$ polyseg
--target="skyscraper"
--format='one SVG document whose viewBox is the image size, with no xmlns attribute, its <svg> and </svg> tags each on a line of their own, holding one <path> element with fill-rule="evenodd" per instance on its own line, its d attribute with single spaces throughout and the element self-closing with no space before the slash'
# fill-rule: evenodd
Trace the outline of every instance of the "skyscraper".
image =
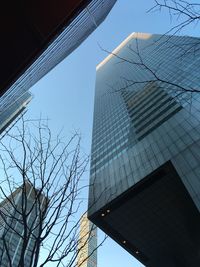
<svg viewBox="0 0 200 267">
<path fill-rule="evenodd" d="M 81 219 L 80 226 L 80 231 L 78 247 L 78 256 L 77 267 L 97 267 L 97 227 L 88 220 L 87 215 L 88 214 L 84 213 Z"/>
<path fill-rule="evenodd" d="M 97 72 L 94 112 L 91 167 L 90 177 L 91 185 L 89 196 L 89 219 L 109 235 L 146 266 L 153 267 L 195 267 L 200 265 L 200 232 L 199 228 L 200 220 L 200 99 L 200 93 L 190 93 L 193 89 L 198 91 L 200 80 L 199 72 L 200 62 L 200 43 L 198 38 L 183 36 L 164 36 L 153 34 L 133 33 L 104 60 L 97 67 Z"/>
<path fill-rule="evenodd" d="M 39 194 L 36 199 L 36 189 L 28 182 L 26 182 L 25 185 L 18 188 L 9 196 L 3 200 L 0 204 L 0 267 L 14 266 L 12 267 L 20 266 L 19 264 L 22 257 L 24 257 L 25 263 L 25 267 L 32 267 L 31 261 L 35 256 L 35 251 L 37 246 L 35 247 L 36 242 L 39 235 L 39 228 L 41 224 L 40 218 L 41 214 L 45 206 L 47 200 L 45 196 Z M 28 241 L 27 242 L 24 250 L 23 246 L 24 242 Z"/>
</svg>

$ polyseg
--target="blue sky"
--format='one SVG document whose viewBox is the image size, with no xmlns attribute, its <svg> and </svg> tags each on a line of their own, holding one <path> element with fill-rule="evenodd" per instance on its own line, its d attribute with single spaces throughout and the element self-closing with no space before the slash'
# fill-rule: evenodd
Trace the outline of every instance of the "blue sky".
<svg viewBox="0 0 200 267">
<path fill-rule="evenodd" d="M 106 50 L 111 51 L 123 41 L 130 33 L 135 32 L 164 33 L 168 31 L 171 26 L 169 17 L 166 12 L 153 12 L 147 13 L 147 10 L 153 6 L 154 0 L 119 0 L 107 18 L 99 28 L 77 49 L 55 68 L 30 89 L 34 96 L 34 98 L 29 106 L 29 117 L 39 117 L 42 113 L 42 117 L 48 117 L 50 120 L 50 126 L 53 132 L 63 128 L 64 134 L 68 136 L 75 130 L 79 130 L 82 135 L 82 146 L 85 152 L 89 154 L 90 150 L 92 134 L 93 106 L 95 83 L 95 69 L 97 64 L 107 56 L 100 48 L 98 44 Z M 99 251 L 98 256 L 98 267 L 138 267 L 142 265 L 114 242 L 109 239 Z M 189 35 L 195 35 L 196 29 L 191 27 L 186 33 Z M 90 178 L 87 172 L 85 179 Z"/>
</svg>

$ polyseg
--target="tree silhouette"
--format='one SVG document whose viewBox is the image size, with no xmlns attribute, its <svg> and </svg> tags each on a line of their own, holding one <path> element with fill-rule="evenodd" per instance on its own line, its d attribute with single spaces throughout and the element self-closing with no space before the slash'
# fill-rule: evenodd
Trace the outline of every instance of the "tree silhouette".
<svg viewBox="0 0 200 267">
<path fill-rule="evenodd" d="M 78 254 L 82 248 L 80 244 L 79 226 L 80 222 L 80 209 L 82 202 L 82 191 L 88 188 L 82 181 L 81 178 L 86 169 L 89 158 L 81 153 L 80 144 L 80 135 L 76 133 L 66 142 L 60 134 L 54 137 L 46 121 L 42 120 L 27 120 L 22 118 L 21 122 L 4 137 L 0 142 L 1 179 L 0 188 L 0 267 L 21 267 L 66 266 L 70 267 L 76 266 Z M 87 238 L 84 239 L 86 243 L 90 237 L 90 233 L 87 233 Z"/>
</svg>

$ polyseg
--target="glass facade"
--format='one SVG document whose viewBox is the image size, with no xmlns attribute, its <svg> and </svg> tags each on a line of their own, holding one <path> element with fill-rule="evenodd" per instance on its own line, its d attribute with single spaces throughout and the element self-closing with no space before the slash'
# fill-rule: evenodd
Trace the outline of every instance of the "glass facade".
<svg viewBox="0 0 200 267">
<path fill-rule="evenodd" d="M 155 80 L 150 71 L 141 65 L 137 51 L 144 62 L 150 69 L 155 70 L 158 77 L 163 80 L 189 88 L 197 88 L 200 79 L 197 73 L 200 65 L 199 40 L 191 37 L 167 36 L 134 33 L 129 36 L 125 42 L 116 49 L 117 57 L 111 55 L 98 65 L 97 70 L 92 145 L 91 170 L 91 184 L 95 183 L 94 191 L 90 191 L 91 212 L 95 211 L 120 194 L 169 159 L 172 160 L 182 178 L 184 183 L 195 199 L 199 193 L 200 188 L 191 185 L 187 176 L 190 171 L 195 176 L 194 168 L 190 169 L 190 165 L 186 158 L 193 158 L 192 163 L 197 162 L 194 167 L 198 169 L 199 159 L 197 152 L 194 147 L 197 147 L 200 126 L 199 121 L 200 103 L 199 94 L 183 93 L 180 88 L 174 87 L 170 84 Z M 185 56 L 185 49 L 181 48 L 183 43 L 189 52 Z M 180 167 L 187 168 L 187 175 Z M 128 62 L 122 62 L 121 58 L 125 58 Z M 200 204 L 197 200 L 196 204 L 200 209 Z M 96 202 L 94 199 L 101 198 Z"/>
<path fill-rule="evenodd" d="M 190 196 L 198 211 L 200 211 L 200 159 L 199 155 L 200 143 L 200 94 L 182 90 L 183 87 L 189 89 L 199 89 L 200 78 L 199 74 L 200 60 L 199 39 L 186 36 L 163 36 L 156 34 L 133 33 L 103 61 L 97 67 L 92 144 L 89 202 L 89 218 L 109 234 L 110 225 L 114 224 L 114 217 L 109 221 L 109 225 L 105 226 L 106 216 L 111 218 L 112 214 L 107 207 L 125 195 L 130 189 L 134 188 L 155 171 L 168 162 L 173 166 Z M 168 266 L 180 266 L 172 264 L 168 262 Z M 112 236 L 118 241 L 116 236 L 112 232 Z M 98 223 L 97 216 L 102 216 Z"/>
</svg>

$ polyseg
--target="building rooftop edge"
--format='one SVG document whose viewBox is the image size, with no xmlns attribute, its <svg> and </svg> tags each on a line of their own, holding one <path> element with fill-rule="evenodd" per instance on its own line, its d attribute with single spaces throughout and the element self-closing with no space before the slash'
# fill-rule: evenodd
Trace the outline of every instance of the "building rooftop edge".
<svg viewBox="0 0 200 267">
<path fill-rule="evenodd" d="M 109 61 L 114 55 L 118 53 L 120 49 L 124 47 L 132 38 L 137 38 L 139 37 L 141 39 L 147 39 L 151 37 L 152 35 L 153 34 L 147 33 L 134 32 L 130 34 L 125 40 L 121 42 L 121 44 L 116 47 L 111 53 L 96 66 L 96 70 L 100 69 L 103 65 Z"/>
</svg>

